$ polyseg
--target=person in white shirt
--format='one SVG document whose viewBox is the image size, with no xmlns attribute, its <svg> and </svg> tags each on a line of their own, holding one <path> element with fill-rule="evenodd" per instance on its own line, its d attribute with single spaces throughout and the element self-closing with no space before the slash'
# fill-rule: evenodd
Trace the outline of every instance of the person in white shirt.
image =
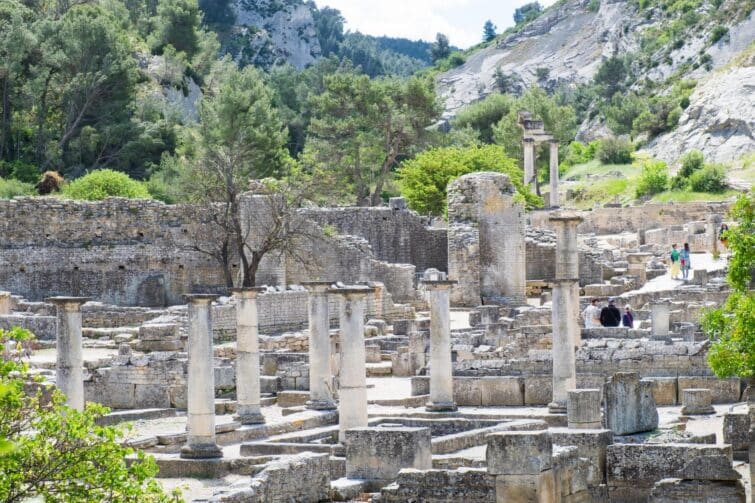
<svg viewBox="0 0 755 503">
<path fill-rule="evenodd" d="M 584 322 L 585 328 L 594 328 L 601 327 L 600 318 L 601 309 L 598 305 L 598 298 L 593 298 L 591 304 L 586 307 L 582 314 Z"/>
</svg>

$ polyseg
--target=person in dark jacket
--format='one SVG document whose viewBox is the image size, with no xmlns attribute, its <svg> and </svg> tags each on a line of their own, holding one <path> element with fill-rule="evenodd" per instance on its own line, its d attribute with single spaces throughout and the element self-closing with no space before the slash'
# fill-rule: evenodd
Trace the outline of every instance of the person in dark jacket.
<svg viewBox="0 0 755 503">
<path fill-rule="evenodd" d="M 608 305 L 601 310 L 600 319 L 601 325 L 605 327 L 617 327 L 620 325 L 622 318 L 621 313 L 618 308 L 614 304 L 614 298 L 609 298 Z"/>
<path fill-rule="evenodd" d="M 633 317 L 630 306 L 628 304 L 626 307 L 625 305 L 625 310 L 624 314 L 622 318 L 622 324 L 624 327 L 633 328 Z"/>
</svg>

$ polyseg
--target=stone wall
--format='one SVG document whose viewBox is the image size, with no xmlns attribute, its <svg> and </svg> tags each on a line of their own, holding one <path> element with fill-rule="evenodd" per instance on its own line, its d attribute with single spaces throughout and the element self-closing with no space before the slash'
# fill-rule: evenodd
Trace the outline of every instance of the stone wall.
<svg viewBox="0 0 755 503">
<path fill-rule="evenodd" d="M 582 234 L 592 233 L 599 234 L 617 234 L 627 231 L 644 231 L 650 229 L 671 226 L 686 222 L 705 220 L 710 213 L 721 215 L 727 214 L 731 203 L 727 202 L 693 202 L 676 204 L 660 203 L 648 203 L 643 205 L 626 207 L 607 207 L 578 212 L 585 220 L 578 226 L 578 232 Z M 529 214 L 529 223 L 535 227 L 542 228 L 551 228 L 548 218 L 548 211 L 536 211 Z"/>
<path fill-rule="evenodd" d="M 461 468 L 457 470 L 426 470 L 404 469 L 399 472 L 396 482 L 383 488 L 379 496 L 372 499 L 374 503 L 401 503 L 409 501 L 420 501 L 428 503 L 439 503 L 453 501 L 469 503 L 496 503 L 496 496 L 495 477 L 489 474 L 483 469 Z"/>
</svg>

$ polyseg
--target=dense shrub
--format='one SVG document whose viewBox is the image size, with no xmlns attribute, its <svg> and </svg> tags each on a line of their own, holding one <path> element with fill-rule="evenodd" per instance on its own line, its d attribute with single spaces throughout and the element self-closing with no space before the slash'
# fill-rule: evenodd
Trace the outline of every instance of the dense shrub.
<svg viewBox="0 0 755 503">
<path fill-rule="evenodd" d="M 481 140 L 487 143 L 493 142 L 493 126 L 499 122 L 503 117 L 516 108 L 516 102 L 514 98 L 508 95 L 498 94 L 493 94 L 480 101 L 469 105 L 461 109 L 452 122 L 454 128 L 461 128 L 469 126 L 479 131 Z"/>
<path fill-rule="evenodd" d="M 717 193 L 722 192 L 727 189 L 726 176 L 724 168 L 720 165 L 714 164 L 707 164 L 701 169 L 693 173 L 689 178 L 689 185 L 692 190 L 698 192 L 704 192 Z"/>
<path fill-rule="evenodd" d="M 702 168 L 705 160 L 703 153 L 698 150 L 691 150 L 681 158 L 681 166 L 679 171 L 679 175 L 685 178 L 689 177 L 696 171 Z"/>
<path fill-rule="evenodd" d="M 662 161 L 656 161 L 647 161 L 643 164 L 643 168 L 636 189 L 636 197 L 640 197 L 652 195 L 665 191 L 668 186 L 668 171 L 666 163 Z"/>
<path fill-rule="evenodd" d="M 625 140 L 614 138 L 606 138 L 600 142 L 597 153 L 598 159 L 604 164 L 631 164 L 632 158 L 633 147 L 631 143 Z"/>
<path fill-rule="evenodd" d="M 568 146 L 561 162 L 562 166 L 568 167 L 589 162 L 595 158 L 600 142 L 596 140 L 588 144 L 584 144 L 578 141 L 571 142 Z"/>
<path fill-rule="evenodd" d="M 728 32 L 728 28 L 721 25 L 717 25 L 712 29 L 710 36 L 710 44 L 714 44 L 724 37 Z"/>
<path fill-rule="evenodd" d="M 7 161 L 0 160 L 0 177 L 11 178 L 26 183 L 37 183 L 40 173 L 36 165 L 31 164 L 21 160 Z"/>
<path fill-rule="evenodd" d="M 92 172 L 67 184 L 63 190 L 63 195 L 68 198 L 83 200 L 100 200 L 110 197 L 122 197 L 136 199 L 147 199 L 151 197 L 144 184 L 132 179 L 124 173 L 108 169 L 104 169 Z"/>
<path fill-rule="evenodd" d="M 33 195 L 35 194 L 34 187 L 30 184 L 13 179 L 8 180 L 0 178 L 0 199 L 9 199 L 18 196 Z"/>
</svg>

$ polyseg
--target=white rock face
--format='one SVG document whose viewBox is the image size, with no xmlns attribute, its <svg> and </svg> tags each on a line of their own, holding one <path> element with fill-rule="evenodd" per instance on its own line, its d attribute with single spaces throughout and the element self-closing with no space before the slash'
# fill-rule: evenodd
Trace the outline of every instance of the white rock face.
<svg viewBox="0 0 755 503">
<path fill-rule="evenodd" d="M 755 151 L 755 61 L 751 61 L 748 66 L 731 68 L 711 75 L 707 80 L 697 86 L 690 98 L 690 104 L 683 114 L 676 129 L 655 139 L 646 149 L 653 156 L 674 164 L 686 151 L 697 149 L 703 152 L 707 160 L 717 162 L 726 162 L 738 159 L 746 153 Z"/>
<path fill-rule="evenodd" d="M 311 8 L 307 5 L 296 0 L 282 2 L 274 0 L 235 0 L 232 5 L 236 18 L 236 25 L 231 36 L 233 42 L 228 46 L 236 49 L 229 49 L 237 61 L 264 66 L 268 66 L 278 62 L 285 61 L 298 69 L 302 69 L 313 62 L 322 54 L 314 24 Z"/>
</svg>

